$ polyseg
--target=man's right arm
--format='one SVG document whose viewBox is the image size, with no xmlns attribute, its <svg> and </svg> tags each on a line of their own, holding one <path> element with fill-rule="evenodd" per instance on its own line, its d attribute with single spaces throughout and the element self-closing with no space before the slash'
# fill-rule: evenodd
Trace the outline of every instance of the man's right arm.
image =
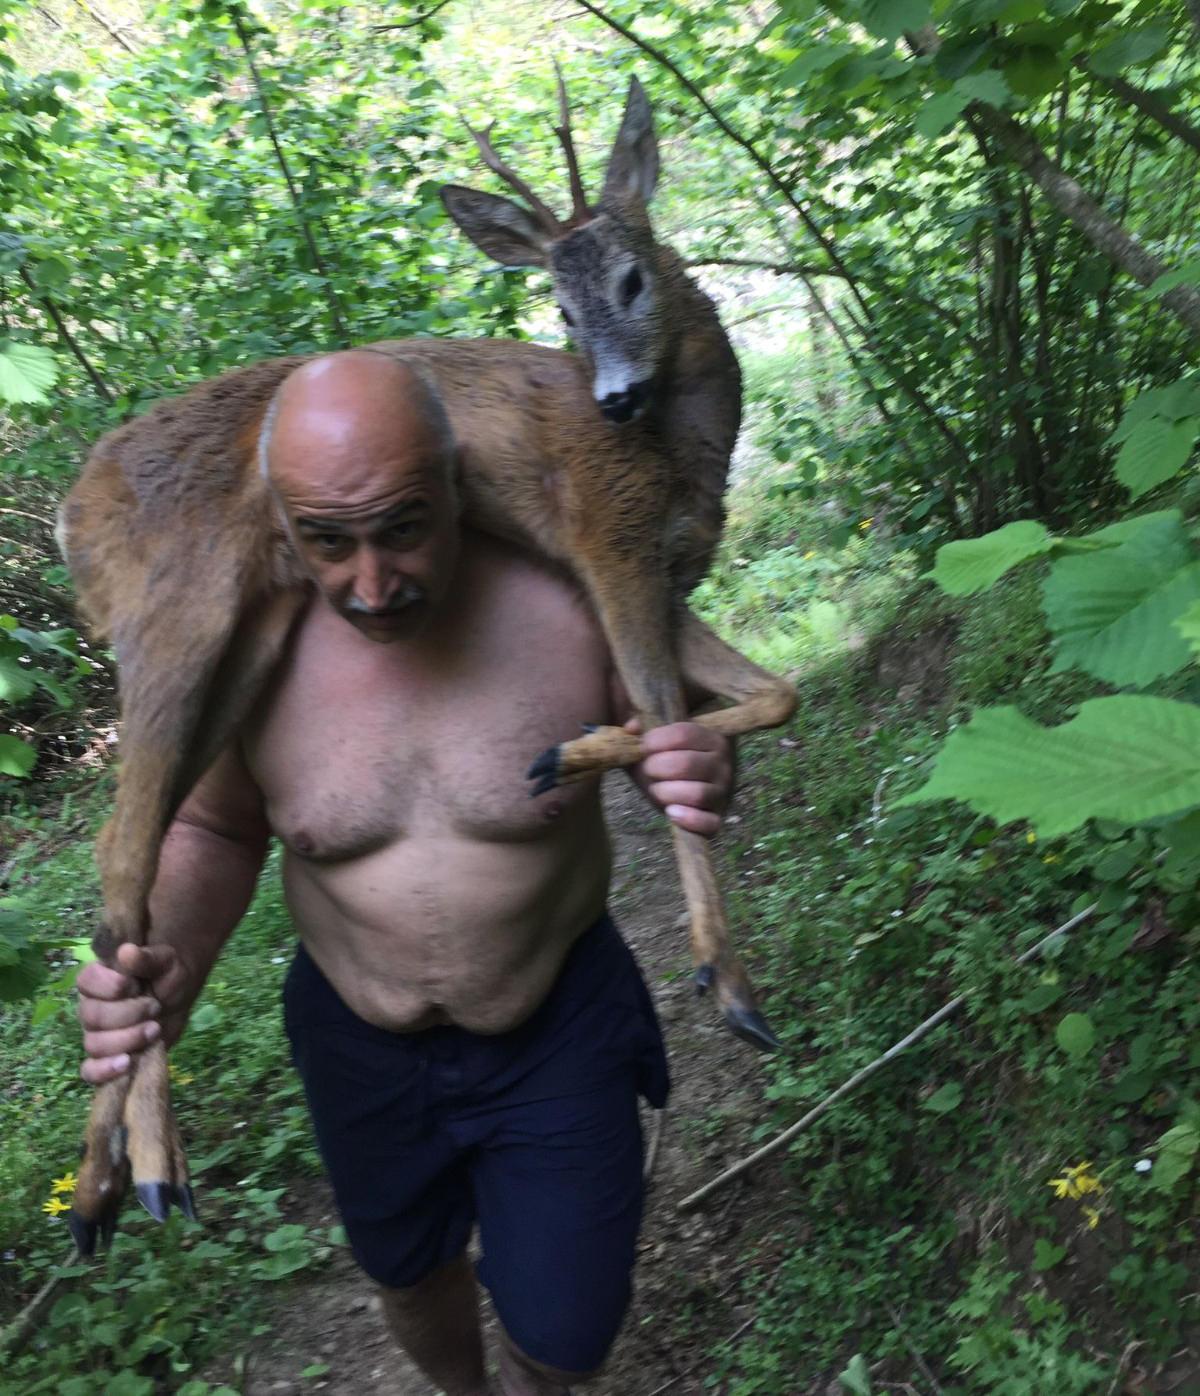
<svg viewBox="0 0 1200 1396">
<path fill-rule="evenodd" d="M 80 1072 L 94 1085 L 126 1073 L 131 1056 L 161 1036 L 169 1047 L 181 1035 L 192 1007 L 223 946 L 248 907 L 265 856 L 269 835 L 262 798 L 235 744 L 219 757 L 182 805 L 165 838 L 150 904 L 150 933 L 146 947 L 122 945 L 117 952 L 117 970 L 92 961 L 81 970 L 77 984 L 86 1058 Z M 149 992 L 138 994 L 136 980 L 143 980 Z"/>
</svg>

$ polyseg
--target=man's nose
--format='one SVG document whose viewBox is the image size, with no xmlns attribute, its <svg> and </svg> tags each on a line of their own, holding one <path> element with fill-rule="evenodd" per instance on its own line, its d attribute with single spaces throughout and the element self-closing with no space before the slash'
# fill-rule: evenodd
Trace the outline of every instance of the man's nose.
<svg viewBox="0 0 1200 1396">
<path fill-rule="evenodd" d="M 374 549 L 366 548 L 362 551 L 355 581 L 354 596 L 364 608 L 374 610 L 382 609 L 387 605 L 391 579 L 391 570 L 385 558 Z"/>
</svg>

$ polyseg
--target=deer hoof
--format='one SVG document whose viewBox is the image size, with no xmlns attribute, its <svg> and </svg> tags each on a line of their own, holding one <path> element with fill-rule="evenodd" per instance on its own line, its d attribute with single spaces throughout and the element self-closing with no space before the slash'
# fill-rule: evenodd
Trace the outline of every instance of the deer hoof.
<svg viewBox="0 0 1200 1396">
<path fill-rule="evenodd" d="M 716 970 L 714 964 L 708 963 L 697 967 L 694 974 L 694 983 L 697 995 L 702 996 L 712 987 L 716 976 Z"/>
<path fill-rule="evenodd" d="M 91 1258 L 95 1252 L 97 1239 L 101 1229 L 99 1223 L 85 1219 L 73 1208 L 68 1211 L 65 1221 L 80 1257 Z"/>
<path fill-rule="evenodd" d="M 136 1183 L 135 1190 L 138 1199 L 154 1219 L 160 1223 L 166 1220 L 174 1204 L 188 1220 L 197 1220 L 193 1191 L 189 1184 L 177 1185 L 166 1182 Z"/>
<path fill-rule="evenodd" d="M 560 769 L 560 747 L 554 746 L 541 753 L 533 762 L 526 773 L 526 779 L 536 782 L 530 792 L 531 797 L 535 797 L 557 787 L 559 783 Z"/>
<path fill-rule="evenodd" d="M 739 1038 L 764 1051 L 772 1052 L 780 1049 L 782 1045 L 760 1012 L 756 1009 L 731 1005 L 726 1007 L 724 1015 L 728 1027 Z"/>
</svg>

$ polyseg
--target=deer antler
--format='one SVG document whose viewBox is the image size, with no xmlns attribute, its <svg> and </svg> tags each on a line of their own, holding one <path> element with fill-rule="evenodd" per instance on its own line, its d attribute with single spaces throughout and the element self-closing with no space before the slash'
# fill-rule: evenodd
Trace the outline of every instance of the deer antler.
<svg viewBox="0 0 1200 1396">
<path fill-rule="evenodd" d="M 561 124 L 554 128 L 564 152 L 568 170 L 572 200 L 571 224 L 576 225 L 587 220 L 590 215 L 572 137 L 569 105 L 564 81 L 560 65 L 555 59 L 554 65 L 557 77 L 560 118 Z"/>
<path fill-rule="evenodd" d="M 549 234 L 556 238 L 563 232 L 563 225 L 549 208 L 512 169 L 501 160 L 495 151 L 490 139 L 495 121 L 482 133 L 463 121 L 476 144 L 484 164 L 502 179 L 527 202 L 538 221 Z"/>
</svg>

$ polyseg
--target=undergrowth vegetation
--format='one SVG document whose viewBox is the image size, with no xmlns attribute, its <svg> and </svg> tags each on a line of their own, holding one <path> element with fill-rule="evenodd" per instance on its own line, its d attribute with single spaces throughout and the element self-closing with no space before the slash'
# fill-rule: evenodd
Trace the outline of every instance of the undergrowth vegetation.
<svg viewBox="0 0 1200 1396">
<path fill-rule="evenodd" d="M 787 1160 L 788 1189 L 770 1194 L 780 1219 L 749 1285 L 759 1319 L 710 1382 L 733 1396 L 809 1390 L 839 1371 L 846 1391 L 871 1391 L 871 1373 L 923 1381 L 922 1361 L 947 1391 L 1086 1394 L 1152 1372 L 1160 1390 L 1196 1371 L 1189 1355 L 1200 1329 L 1192 1160 L 1200 1090 L 1200 979 L 1194 870 L 1163 858 L 1155 830 L 1100 824 L 1045 842 L 1020 823 L 999 828 L 956 804 L 896 808 L 926 775 L 947 731 L 981 705 L 1003 701 L 1044 722 L 1063 720 L 1099 687 L 1087 677 L 1051 673 L 1038 587 L 1017 574 L 983 604 L 946 599 L 885 539 L 865 537 L 834 553 L 822 531 L 770 489 L 743 494 L 709 600 L 710 617 L 744 640 L 756 625 L 758 657 L 795 657 L 802 707 L 786 737 L 757 739 L 744 777 L 753 805 L 728 849 L 736 922 L 753 927 L 761 981 L 773 985 L 772 1020 L 785 1026 L 786 1051 L 768 1065 L 777 1118 L 763 1136 L 805 1112 L 949 1000 L 964 994 L 966 1006 L 798 1138 Z M 760 583 L 808 558 L 813 584 L 792 606 Z M 841 642 L 796 643 L 805 608 L 834 608 Z M 1015 957 L 1067 918 L 1094 905 L 1092 916 L 1037 960 L 1017 967 Z"/>
</svg>

